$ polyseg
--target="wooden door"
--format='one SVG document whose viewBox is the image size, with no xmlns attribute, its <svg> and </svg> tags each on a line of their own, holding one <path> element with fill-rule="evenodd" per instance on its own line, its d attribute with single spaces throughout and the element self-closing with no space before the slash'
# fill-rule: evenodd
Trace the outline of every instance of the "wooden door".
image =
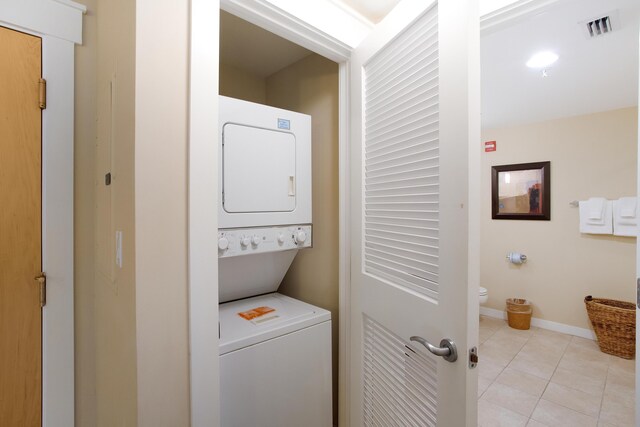
<svg viewBox="0 0 640 427">
<path fill-rule="evenodd" d="M 35 278 L 41 270 L 41 113 L 39 106 L 39 80 L 41 76 L 41 38 L 0 27 L 0 426 L 13 427 L 41 426 L 42 364 L 41 345 L 42 321 L 40 301 L 40 289 Z"/>
</svg>

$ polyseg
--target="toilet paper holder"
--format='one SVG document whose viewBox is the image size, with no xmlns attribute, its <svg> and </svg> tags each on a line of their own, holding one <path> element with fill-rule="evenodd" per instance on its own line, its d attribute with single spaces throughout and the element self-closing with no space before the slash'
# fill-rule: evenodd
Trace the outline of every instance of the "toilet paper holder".
<svg viewBox="0 0 640 427">
<path fill-rule="evenodd" d="M 515 252 L 513 252 L 506 255 L 506 259 L 510 262 L 514 264 L 521 264 L 527 261 L 527 256 L 523 254 Z"/>
</svg>

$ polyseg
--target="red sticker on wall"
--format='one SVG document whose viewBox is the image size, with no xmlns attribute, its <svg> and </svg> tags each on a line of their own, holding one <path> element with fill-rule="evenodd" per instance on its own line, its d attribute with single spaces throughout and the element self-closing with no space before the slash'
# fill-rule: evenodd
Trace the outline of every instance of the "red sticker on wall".
<svg viewBox="0 0 640 427">
<path fill-rule="evenodd" d="M 496 141 L 488 141 L 484 143 L 485 147 L 485 152 L 492 152 L 496 151 Z"/>
</svg>

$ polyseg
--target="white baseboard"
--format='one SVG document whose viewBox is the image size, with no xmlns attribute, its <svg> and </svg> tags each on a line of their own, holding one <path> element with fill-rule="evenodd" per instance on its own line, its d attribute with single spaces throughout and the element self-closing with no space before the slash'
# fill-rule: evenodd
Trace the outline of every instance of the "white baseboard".
<svg viewBox="0 0 640 427">
<path fill-rule="evenodd" d="M 531 320 L 531 325 L 536 327 L 566 334 L 593 340 L 596 340 L 593 330 L 573 326 L 560 323 L 537 318 L 533 317 Z M 494 309 L 485 307 L 480 307 L 480 314 L 493 318 L 504 319 L 506 320 L 506 312 L 504 311 Z"/>
</svg>

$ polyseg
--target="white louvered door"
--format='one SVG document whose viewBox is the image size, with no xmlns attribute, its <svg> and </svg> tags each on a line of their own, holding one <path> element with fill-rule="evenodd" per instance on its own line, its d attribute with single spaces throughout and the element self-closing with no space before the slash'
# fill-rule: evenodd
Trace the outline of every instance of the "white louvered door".
<svg viewBox="0 0 640 427">
<path fill-rule="evenodd" d="M 351 64 L 351 236 L 351 286 L 349 416 L 351 426 L 476 426 L 477 374 L 468 365 L 468 350 L 477 344 L 478 312 L 478 286 L 475 266 L 469 267 L 469 227 L 474 223 L 469 210 L 470 166 L 470 146 L 479 151 L 479 33 L 476 1 L 470 0 L 403 0 L 353 52 Z M 428 352 L 423 345 L 409 340 L 411 336 L 420 336 L 438 347 L 442 338 L 451 338 L 457 346 L 458 361 L 449 362 Z"/>
</svg>

